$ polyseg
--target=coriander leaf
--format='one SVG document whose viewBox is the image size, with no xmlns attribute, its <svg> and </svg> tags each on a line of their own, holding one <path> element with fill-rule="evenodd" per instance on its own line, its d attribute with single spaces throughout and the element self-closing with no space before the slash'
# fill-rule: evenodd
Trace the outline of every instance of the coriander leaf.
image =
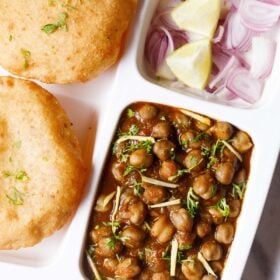
<svg viewBox="0 0 280 280">
<path fill-rule="evenodd" d="M 192 245 L 190 244 L 184 244 L 182 247 L 181 245 L 182 249 L 183 250 L 188 250 L 192 248 Z"/>
<path fill-rule="evenodd" d="M 134 181 L 136 182 L 132 185 L 134 189 L 134 193 L 136 196 L 140 196 L 142 195 L 144 190 L 143 191 L 142 184 L 143 183 L 139 182 Z"/>
<path fill-rule="evenodd" d="M 127 111 L 127 115 L 130 119 L 131 118 L 135 116 L 135 112 L 130 108 L 128 108 Z"/>
<path fill-rule="evenodd" d="M 56 31 L 58 27 L 56 24 L 45 24 L 47 25 L 43 26 L 41 30 L 47 34 L 50 34 Z"/>
<path fill-rule="evenodd" d="M 13 189 L 13 193 L 10 195 L 6 194 L 6 196 L 10 203 L 16 206 L 23 205 L 24 201 L 23 196 L 24 198 L 24 193 L 20 192 L 15 186 Z"/>
<path fill-rule="evenodd" d="M 66 24 L 67 14 L 64 12 L 60 14 L 58 20 L 57 25 L 59 29 L 60 27 L 63 31 L 67 31 L 67 26 Z"/>
<path fill-rule="evenodd" d="M 240 200 L 241 198 L 241 201 L 244 197 L 246 186 L 246 182 L 243 182 L 239 183 L 233 183 L 232 186 L 232 196 L 235 198 L 239 197 Z"/>
<path fill-rule="evenodd" d="M 125 167 L 124 174 L 124 176 L 126 176 L 132 172 L 137 170 L 133 167 L 134 166 L 128 165 Z"/>
<path fill-rule="evenodd" d="M 226 198 L 222 198 L 214 207 L 222 214 L 222 216 L 227 218 L 229 216 L 230 212 L 230 208 L 228 204 L 227 203 Z"/>
<path fill-rule="evenodd" d="M 29 180 L 30 179 L 26 172 L 24 171 L 18 171 L 15 175 L 15 179 L 19 181 L 23 181 L 24 182 Z"/>
<path fill-rule="evenodd" d="M 198 196 L 194 194 L 193 188 L 190 188 L 187 194 L 187 198 L 183 201 L 183 205 L 187 210 L 193 219 L 196 215 L 199 207 L 199 200 Z"/>
<path fill-rule="evenodd" d="M 151 231 L 151 227 L 148 222 L 145 221 L 144 224 L 145 228 L 149 231 Z"/>
<path fill-rule="evenodd" d="M 24 59 L 23 68 L 26 69 L 29 67 L 29 59 L 31 55 L 30 51 L 25 49 L 21 49 L 21 55 L 22 55 Z"/>
<path fill-rule="evenodd" d="M 202 155 L 208 158 L 207 168 L 209 169 L 210 168 L 216 163 L 218 162 L 218 160 L 217 155 L 216 157 L 218 150 L 220 153 L 220 155 L 223 155 L 223 153 L 225 146 L 220 140 L 217 140 L 210 148 L 208 147 L 201 146 Z"/>
<path fill-rule="evenodd" d="M 139 252 L 138 253 L 139 258 L 142 262 L 145 258 L 145 251 L 144 250 Z"/>
<path fill-rule="evenodd" d="M 192 139 L 192 142 L 196 143 L 197 142 L 202 140 L 205 139 L 209 138 L 209 134 L 205 133 L 206 132 L 202 132 L 198 134 Z"/>
<path fill-rule="evenodd" d="M 111 236 L 113 237 L 108 237 L 106 240 L 106 245 L 111 249 L 115 249 L 117 240 L 115 237 L 116 236 Z"/>
<path fill-rule="evenodd" d="M 67 15 L 64 11 L 63 13 L 59 14 L 57 23 L 49 23 L 45 25 L 40 29 L 47 34 L 50 34 L 56 31 L 57 29 L 61 29 L 66 32 L 67 30 L 67 25 L 66 23 Z"/>
<path fill-rule="evenodd" d="M 145 168 L 139 169 L 137 169 L 131 165 L 127 165 L 125 168 L 124 172 L 124 176 L 126 176 L 132 172 L 134 171 L 140 173 L 140 174 L 144 172 L 145 171 L 147 170 Z"/>
<path fill-rule="evenodd" d="M 211 186 L 211 195 L 214 196 L 216 194 L 217 190 L 217 185 L 213 184 Z"/>
<path fill-rule="evenodd" d="M 119 135 L 121 136 L 134 136 L 138 134 L 139 130 L 140 129 L 136 126 L 138 125 L 132 124 L 134 125 L 131 125 L 128 132 L 124 132 Z"/>
</svg>

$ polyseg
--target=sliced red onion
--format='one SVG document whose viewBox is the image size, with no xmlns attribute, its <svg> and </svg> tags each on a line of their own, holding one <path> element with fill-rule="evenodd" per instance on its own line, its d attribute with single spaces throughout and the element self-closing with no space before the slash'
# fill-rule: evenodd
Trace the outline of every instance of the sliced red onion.
<svg viewBox="0 0 280 280">
<path fill-rule="evenodd" d="M 217 30 L 216 34 L 212 41 L 213 41 L 214 44 L 217 43 L 221 41 L 225 30 L 224 26 L 220 25 Z"/>
<path fill-rule="evenodd" d="M 226 49 L 231 50 L 242 52 L 246 51 L 250 48 L 251 44 L 251 39 L 254 34 L 253 32 L 242 24 L 240 15 L 239 14 L 235 12 L 230 14 L 228 19 L 227 26 L 226 35 L 224 38 L 224 44 Z"/>
<path fill-rule="evenodd" d="M 238 8 L 240 4 L 240 1 L 242 0 L 229 0 L 235 8 Z"/>
<path fill-rule="evenodd" d="M 145 56 L 153 71 L 156 71 L 159 66 L 165 58 L 168 50 L 168 39 L 164 31 L 158 29 L 155 29 L 151 30 L 148 36 L 146 41 L 145 52 Z"/>
<path fill-rule="evenodd" d="M 220 72 L 221 71 L 222 71 L 227 63 L 231 56 L 231 54 L 229 54 L 223 51 L 220 46 L 216 45 L 213 45 L 212 50 L 213 51 L 212 56 L 213 63 L 216 65 Z"/>
<path fill-rule="evenodd" d="M 248 70 L 244 68 L 240 67 L 232 71 L 228 77 L 226 84 L 226 88 L 239 97 L 244 100 L 252 104 L 256 103 L 259 99 L 260 99 L 263 87 L 263 81 L 253 78 Z"/>
<path fill-rule="evenodd" d="M 167 29 L 178 30 L 179 30 L 178 26 L 176 24 L 173 20 L 171 16 L 171 12 L 173 8 L 174 7 L 168 7 L 158 12 L 154 18 L 153 17 L 152 23 L 153 25 L 158 26 L 163 26 L 167 28 Z"/>
<path fill-rule="evenodd" d="M 156 71 L 160 65 L 161 65 L 165 58 L 170 52 L 174 51 L 174 45 L 172 37 L 169 31 L 163 27 L 159 27 L 161 28 L 156 28 L 151 30 L 148 36 L 146 41 L 145 52 L 145 56 L 147 60 L 151 66 L 154 71 Z"/>
<path fill-rule="evenodd" d="M 279 18 L 280 12 L 280 7 L 267 3 L 254 0 L 241 0 L 238 11 L 241 17 L 242 23 L 248 28 L 254 31 L 261 32 L 267 31 L 270 28 L 276 24 Z"/>
<path fill-rule="evenodd" d="M 261 2 L 270 3 L 268 4 L 276 5 L 280 5 L 280 0 L 261 0 Z"/>
<path fill-rule="evenodd" d="M 252 41 L 252 59 L 250 72 L 253 77 L 256 78 L 264 79 L 268 77 L 271 73 L 275 56 L 276 50 L 276 45 L 275 41 L 272 40 L 267 38 L 261 37 L 254 37 Z"/>
<path fill-rule="evenodd" d="M 233 100 L 237 98 L 237 95 L 232 92 L 229 90 L 223 85 L 216 89 L 213 93 L 213 96 L 214 94 L 216 98 L 217 97 L 221 100 L 229 101 Z"/>
<path fill-rule="evenodd" d="M 229 73 L 234 69 L 240 66 L 240 64 L 238 60 L 235 56 L 232 56 L 228 61 L 224 68 L 219 73 L 209 84 L 209 88 L 212 89 L 221 81 L 226 78 Z"/>
<path fill-rule="evenodd" d="M 188 42 L 188 36 L 186 32 L 177 30 L 171 30 L 169 31 L 173 39 L 174 47 L 176 49 L 180 47 Z"/>
<path fill-rule="evenodd" d="M 159 3 L 156 13 L 155 17 L 153 19 L 152 24 L 158 25 L 162 25 L 167 28 L 170 29 L 174 30 L 179 29 L 175 22 L 173 20 L 171 16 L 171 12 L 173 9 L 175 7 L 183 1 L 179 0 L 161 0 Z"/>
</svg>

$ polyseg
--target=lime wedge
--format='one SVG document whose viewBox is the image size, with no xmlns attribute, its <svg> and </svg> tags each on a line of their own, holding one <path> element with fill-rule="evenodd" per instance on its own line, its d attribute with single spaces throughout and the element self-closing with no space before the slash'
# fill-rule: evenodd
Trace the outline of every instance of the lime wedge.
<svg viewBox="0 0 280 280">
<path fill-rule="evenodd" d="M 175 22 L 181 29 L 199 34 L 207 37 L 212 38 L 215 32 L 220 15 L 221 9 L 221 0 L 188 0 L 177 6 L 172 12 L 171 16 Z"/>
<path fill-rule="evenodd" d="M 170 54 L 166 59 L 167 64 L 174 75 L 181 81 L 188 86 L 192 88 L 199 89 L 204 89 L 208 82 L 211 70 L 212 60 L 211 43 L 209 39 L 204 39 L 195 42 L 186 44 L 181 47 Z"/>
</svg>

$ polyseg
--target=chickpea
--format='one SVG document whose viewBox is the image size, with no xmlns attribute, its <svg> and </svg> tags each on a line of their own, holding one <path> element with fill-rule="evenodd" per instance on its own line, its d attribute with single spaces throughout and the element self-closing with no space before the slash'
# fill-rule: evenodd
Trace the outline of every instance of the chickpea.
<svg viewBox="0 0 280 280">
<path fill-rule="evenodd" d="M 181 128 L 187 128 L 191 125 L 191 121 L 189 117 L 188 117 L 182 113 L 178 112 L 173 113 L 171 116 L 170 116 L 172 120 L 172 121 L 176 127 Z"/>
<path fill-rule="evenodd" d="M 177 164 L 172 160 L 168 160 L 170 161 L 163 161 L 159 171 L 159 173 L 162 179 L 168 181 L 170 178 L 171 177 L 176 175 L 178 170 Z"/>
<path fill-rule="evenodd" d="M 201 238 L 203 238 L 209 234 L 210 234 L 212 229 L 211 230 L 211 225 L 209 223 L 202 221 L 198 221 L 198 222 L 195 226 L 196 231 L 197 235 Z"/>
<path fill-rule="evenodd" d="M 162 161 L 165 161 L 171 158 L 172 154 L 175 152 L 175 148 L 176 148 L 175 144 L 168 140 L 162 140 L 158 141 L 154 144 L 153 149 L 154 154 Z"/>
<path fill-rule="evenodd" d="M 112 208 L 112 201 L 108 202 L 105 206 L 104 203 L 104 201 L 107 196 L 108 195 L 102 194 L 98 197 L 98 198 L 96 202 L 96 205 L 94 209 L 98 212 L 104 213 L 110 211 Z"/>
<path fill-rule="evenodd" d="M 208 241 L 204 242 L 201 248 L 201 252 L 204 257 L 207 261 L 213 261 L 220 260 L 223 256 L 223 250 L 221 245 L 215 241 L 214 240 L 212 241 Z"/>
<path fill-rule="evenodd" d="M 164 248 L 155 248 L 154 251 L 152 247 L 151 250 L 145 252 L 145 262 L 147 265 L 149 269 L 149 271 L 151 271 L 155 273 L 161 272 L 167 269 L 168 269 L 168 263 L 164 260 L 162 259 L 162 255 L 164 252 Z M 149 279 L 151 279 L 150 277 Z"/>
<path fill-rule="evenodd" d="M 201 122 L 197 120 L 196 119 L 194 123 L 196 127 L 197 128 L 202 131 L 205 131 L 209 129 L 209 126 L 204 123 Z"/>
<path fill-rule="evenodd" d="M 152 136 L 156 138 L 168 138 L 170 136 L 171 132 L 171 128 L 168 122 L 164 121 L 160 121 L 153 127 L 152 132 Z"/>
<path fill-rule="evenodd" d="M 139 228 L 138 228 L 134 226 L 129 226 L 125 228 L 121 234 L 123 241 L 124 245 L 131 248 L 138 248 L 141 246 L 143 241 L 145 237 L 145 232 Z"/>
<path fill-rule="evenodd" d="M 212 217 L 213 223 L 218 224 L 219 224 L 223 223 L 224 219 L 223 215 L 222 214 L 219 210 L 214 207 L 209 207 L 209 209 L 208 210 Z"/>
<path fill-rule="evenodd" d="M 114 258 L 105 258 L 103 262 L 103 264 L 104 268 L 110 272 L 111 273 L 113 273 L 118 264 L 118 260 Z"/>
<path fill-rule="evenodd" d="M 144 203 L 140 200 L 138 200 L 138 201 L 134 203 L 129 206 L 129 210 L 130 222 L 135 225 L 140 225 L 144 222 L 146 215 L 146 207 Z"/>
<path fill-rule="evenodd" d="M 150 274 L 148 270 L 146 270 L 142 271 L 142 272 L 139 276 L 139 280 L 150 280 Z"/>
<path fill-rule="evenodd" d="M 213 218 L 211 214 L 210 215 L 209 210 L 203 209 L 201 209 L 199 213 L 199 215 L 202 221 L 207 223 L 212 224 L 213 222 Z"/>
<path fill-rule="evenodd" d="M 179 246 L 179 250 L 184 250 L 189 249 L 189 248 L 193 243 L 196 237 L 196 234 L 194 233 L 185 232 L 177 231 L 177 234 L 176 232 L 175 237 L 177 241 Z"/>
<path fill-rule="evenodd" d="M 228 148 L 224 148 L 223 153 L 222 160 L 221 158 L 222 162 L 230 162 L 233 166 L 235 170 L 237 170 L 240 164 L 239 160 L 238 159 L 235 154 L 231 152 Z"/>
<path fill-rule="evenodd" d="M 116 180 L 120 182 L 122 182 L 124 179 L 124 175 L 125 165 L 124 163 L 120 163 L 116 162 L 112 165 L 112 169 L 111 170 L 113 175 L 115 179 Z"/>
<path fill-rule="evenodd" d="M 193 186 L 194 192 L 202 198 L 206 200 L 207 200 L 214 196 L 215 195 L 214 190 L 215 186 L 215 182 L 212 176 L 208 172 L 195 177 L 193 184 Z"/>
<path fill-rule="evenodd" d="M 152 276 L 152 280 L 171 280 L 170 273 L 168 271 L 164 271 L 162 272 L 154 273 Z"/>
<path fill-rule="evenodd" d="M 101 226 L 101 227 L 94 229 L 90 232 L 90 238 L 93 243 L 97 243 L 100 238 L 106 237 L 110 237 L 112 233 L 111 227 L 105 226 Z"/>
<path fill-rule="evenodd" d="M 170 219 L 173 224 L 176 228 L 177 230 L 185 232 L 191 232 L 193 224 L 193 220 L 189 213 L 186 209 L 182 208 L 180 209 L 175 211 L 171 211 L 170 214 Z"/>
<path fill-rule="evenodd" d="M 233 175 L 234 177 L 235 171 L 234 166 L 229 162 L 225 162 L 218 164 L 218 165 L 215 172 L 215 176 L 216 180 L 222 184 L 227 185 L 231 184 L 231 183 L 233 179 Z"/>
<path fill-rule="evenodd" d="M 230 244 L 233 240 L 235 231 L 234 227 L 231 223 L 227 222 L 228 223 L 224 223 L 217 226 L 215 234 L 215 239 L 219 242 L 225 244 Z"/>
<path fill-rule="evenodd" d="M 175 229 L 173 225 L 170 221 L 168 217 L 169 216 L 163 215 L 158 218 L 158 219 L 153 225 L 151 229 L 151 236 L 157 238 L 157 240 L 161 243 L 165 243 L 171 240 L 175 231 Z"/>
<path fill-rule="evenodd" d="M 214 276 L 209 274 L 208 275 L 204 275 L 201 280 L 214 280 L 218 279 Z"/>
<path fill-rule="evenodd" d="M 215 273 L 217 274 L 222 272 L 223 268 L 223 263 L 219 261 L 215 261 L 211 262 L 211 267 L 214 272 Z"/>
<path fill-rule="evenodd" d="M 117 266 L 115 272 L 115 277 L 118 278 L 122 278 L 127 279 L 136 277 L 141 271 L 141 269 L 136 258 L 126 258 L 122 260 L 121 261 Z"/>
<path fill-rule="evenodd" d="M 233 129 L 232 125 L 226 122 L 218 122 L 210 129 L 212 130 L 214 134 L 217 139 L 226 140 L 230 139 L 233 133 Z"/>
<path fill-rule="evenodd" d="M 202 155 L 200 150 L 191 150 L 187 155 L 184 160 L 184 162 L 183 162 L 186 168 L 191 169 L 193 170 L 191 171 L 199 171 L 203 169 L 205 165 L 205 161 Z"/>
<path fill-rule="evenodd" d="M 129 160 L 130 165 L 131 165 L 136 168 L 146 168 L 151 166 L 153 161 L 153 157 L 152 155 L 147 153 L 146 149 L 138 149 L 131 153 Z"/>
<path fill-rule="evenodd" d="M 234 148 L 236 148 L 238 152 L 243 153 L 247 152 L 248 150 L 252 148 L 253 145 L 250 138 L 247 133 L 246 133 L 242 131 L 238 131 L 232 140 L 232 144 Z"/>
<path fill-rule="evenodd" d="M 234 178 L 234 182 L 238 184 L 240 184 L 246 182 L 247 177 L 247 173 L 245 169 L 243 168 L 237 172 Z"/>
<path fill-rule="evenodd" d="M 181 135 L 180 140 L 180 141 L 182 145 L 185 149 L 191 148 L 192 149 L 196 149 L 200 148 L 201 144 L 202 144 L 201 140 L 199 140 L 195 141 L 196 134 L 193 130 L 189 130 L 187 131 Z"/>
<path fill-rule="evenodd" d="M 228 203 L 228 204 L 230 208 L 230 212 L 229 216 L 230 218 L 234 218 L 238 217 L 241 209 L 241 204 L 240 200 L 236 200 L 238 199 L 234 200 L 230 200 Z"/>
<path fill-rule="evenodd" d="M 114 241 L 114 246 L 110 246 L 110 237 L 103 237 L 99 239 L 96 245 L 95 252 L 96 254 L 103 257 L 107 257 L 112 258 L 110 257 L 115 257 L 115 254 L 120 253 L 122 249 L 122 243 L 118 240 Z"/>
<path fill-rule="evenodd" d="M 205 271 L 203 266 L 200 261 L 195 257 L 197 256 L 192 256 L 188 258 L 188 260 L 183 262 L 181 268 L 182 271 L 185 277 L 189 280 L 200 280 L 202 277 Z"/>
<path fill-rule="evenodd" d="M 143 120 L 150 120 L 156 117 L 157 115 L 157 108 L 154 106 L 150 104 L 144 104 L 138 111 L 138 112 L 140 116 Z"/>
<path fill-rule="evenodd" d="M 166 189 L 162 187 L 154 185 L 147 184 L 143 184 L 144 192 L 142 197 L 143 201 L 147 204 L 155 204 L 160 203 L 164 201 L 168 198 L 168 193 Z"/>
</svg>

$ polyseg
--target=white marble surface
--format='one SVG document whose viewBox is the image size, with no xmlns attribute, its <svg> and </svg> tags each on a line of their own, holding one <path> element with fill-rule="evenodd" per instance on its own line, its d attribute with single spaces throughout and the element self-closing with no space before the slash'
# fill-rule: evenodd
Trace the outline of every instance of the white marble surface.
<svg viewBox="0 0 280 280">
<path fill-rule="evenodd" d="M 279 157 L 270 189 L 262 216 L 252 248 L 244 272 L 242 279 L 245 280 L 280 280 L 280 157 Z"/>
</svg>

